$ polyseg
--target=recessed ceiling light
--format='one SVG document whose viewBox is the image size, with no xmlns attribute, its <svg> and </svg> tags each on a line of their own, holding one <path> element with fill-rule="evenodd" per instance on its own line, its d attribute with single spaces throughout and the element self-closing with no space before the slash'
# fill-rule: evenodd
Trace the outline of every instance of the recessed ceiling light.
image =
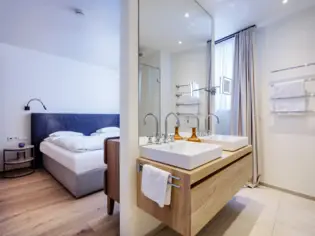
<svg viewBox="0 0 315 236">
<path fill-rule="evenodd" d="M 186 12 L 184 16 L 186 17 L 184 18 L 189 18 L 190 16 L 188 12 L 187 13 Z"/>
<path fill-rule="evenodd" d="M 181 45 L 182 43 L 182 41 L 178 41 L 178 44 Z"/>
<path fill-rule="evenodd" d="M 288 2 L 288 0 L 283 0 L 282 2 L 283 4 L 287 4 Z"/>
</svg>

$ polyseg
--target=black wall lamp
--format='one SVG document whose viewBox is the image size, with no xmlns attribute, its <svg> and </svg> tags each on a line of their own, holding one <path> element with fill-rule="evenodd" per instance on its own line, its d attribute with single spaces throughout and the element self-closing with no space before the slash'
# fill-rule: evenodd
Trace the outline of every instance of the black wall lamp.
<svg viewBox="0 0 315 236">
<path fill-rule="evenodd" d="M 41 100 L 37 98 L 32 98 L 34 99 L 29 100 L 27 104 L 24 108 L 25 111 L 29 111 L 30 110 L 30 106 L 29 105 L 31 102 L 36 101 L 40 102 L 45 110 L 47 110 L 46 106 L 45 106 Z"/>
</svg>

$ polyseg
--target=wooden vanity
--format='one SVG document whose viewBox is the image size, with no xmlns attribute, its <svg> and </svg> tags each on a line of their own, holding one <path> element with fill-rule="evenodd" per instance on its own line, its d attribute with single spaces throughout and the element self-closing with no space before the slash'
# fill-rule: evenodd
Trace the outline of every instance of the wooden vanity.
<svg viewBox="0 0 315 236">
<path fill-rule="evenodd" d="M 161 208 L 154 202 L 144 196 L 141 191 L 141 185 L 142 171 L 137 173 L 137 206 L 142 209 L 182 235 L 187 236 L 195 235 L 224 207 L 252 176 L 252 146 L 248 146 L 233 152 L 223 152 L 222 157 L 192 170 L 185 170 L 161 163 L 142 158 L 138 158 L 137 165 L 142 164 L 149 164 L 169 172 L 174 176 L 178 176 L 181 180 L 173 180 L 173 184 L 179 185 L 180 188 L 172 187 L 171 205 Z"/>
</svg>

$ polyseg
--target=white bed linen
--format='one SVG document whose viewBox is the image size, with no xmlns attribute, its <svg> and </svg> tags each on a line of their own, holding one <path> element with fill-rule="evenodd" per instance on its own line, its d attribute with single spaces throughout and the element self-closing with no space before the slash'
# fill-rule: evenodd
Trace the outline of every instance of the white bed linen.
<svg viewBox="0 0 315 236">
<path fill-rule="evenodd" d="M 66 149 L 72 152 L 82 152 L 98 150 L 102 150 L 104 146 L 104 139 L 106 138 L 113 137 L 112 135 L 108 134 L 109 135 L 101 136 L 68 136 L 62 137 L 64 136 L 58 137 L 49 137 L 44 140 Z"/>
<path fill-rule="evenodd" d="M 80 153 L 72 152 L 56 145 L 47 141 L 43 141 L 40 145 L 40 151 L 61 164 L 70 170 L 78 174 L 84 173 L 84 172 L 92 170 L 106 166 L 104 163 L 104 149 L 100 150 L 90 151 Z"/>
</svg>

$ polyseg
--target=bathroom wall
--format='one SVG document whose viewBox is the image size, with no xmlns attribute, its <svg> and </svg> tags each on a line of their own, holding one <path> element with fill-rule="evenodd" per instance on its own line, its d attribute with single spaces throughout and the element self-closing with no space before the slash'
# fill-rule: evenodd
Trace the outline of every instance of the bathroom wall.
<svg viewBox="0 0 315 236">
<path fill-rule="evenodd" d="M 152 113 L 158 117 L 159 120 L 160 114 L 160 83 L 161 79 L 159 70 L 154 68 L 149 67 L 142 64 L 144 64 L 149 65 L 160 69 L 160 52 L 156 51 L 139 59 L 142 65 L 140 65 L 139 90 L 139 135 L 142 136 L 151 136 L 155 135 L 156 131 L 156 127 L 155 120 L 151 117 L 147 119 L 146 124 L 144 124 L 143 120 L 146 114 Z"/>
<path fill-rule="evenodd" d="M 272 70 L 279 69 L 311 62 L 315 62 L 315 30 L 314 26 L 315 18 L 315 8 L 311 8 L 270 25 L 258 29 L 257 38 L 257 84 L 259 119 L 259 147 L 260 171 L 262 174 L 262 181 L 268 184 L 305 194 L 315 197 L 315 173 L 314 169 L 315 165 L 315 160 L 314 156 L 315 150 L 315 116 L 305 114 L 292 116 L 271 114 L 270 109 L 271 103 L 270 98 L 269 83 L 273 81 L 309 75 L 315 75 L 315 67 L 304 68 L 271 74 Z M 315 83 L 307 83 L 308 90 L 315 92 Z M 315 110 L 315 98 L 311 98 L 309 108 Z"/>
<path fill-rule="evenodd" d="M 184 91 L 182 92 L 190 91 L 190 87 L 184 87 L 177 90 L 176 85 L 182 85 L 194 81 L 199 85 L 199 88 L 205 87 L 207 79 L 208 74 L 207 69 L 207 46 L 205 42 L 206 45 L 197 47 L 187 50 L 172 54 L 171 59 L 172 68 L 173 92 L 171 95 L 171 98 L 174 104 L 181 101 L 181 97 L 176 100 L 175 93 Z M 207 112 L 207 105 L 206 100 L 207 94 L 203 91 L 201 92 L 195 92 L 194 95 L 199 97 L 200 103 L 201 103 L 199 107 L 200 129 L 204 131 L 205 116 Z M 181 124 L 181 131 L 187 131 L 191 132 L 191 127 L 196 127 L 196 118 L 190 117 L 180 116 Z M 184 107 L 175 107 L 175 111 L 186 113 L 195 113 L 196 107 L 189 106 Z M 175 124 L 173 120 L 173 128 Z"/>
<path fill-rule="evenodd" d="M 125 235 L 132 236 L 145 235 L 159 225 L 159 221 L 144 212 L 137 207 L 136 198 L 137 194 L 136 183 L 136 160 L 139 156 L 138 135 L 138 60 L 137 56 L 138 52 L 138 0 L 130 0 L 128 1 L 121 1 L 121 46 L 120 88 L 120 116 L 121 126 L 120 149 L 120 163 L 124 163 L 120 167 L 120 235 L 125 236 Z"/>
</svg>

